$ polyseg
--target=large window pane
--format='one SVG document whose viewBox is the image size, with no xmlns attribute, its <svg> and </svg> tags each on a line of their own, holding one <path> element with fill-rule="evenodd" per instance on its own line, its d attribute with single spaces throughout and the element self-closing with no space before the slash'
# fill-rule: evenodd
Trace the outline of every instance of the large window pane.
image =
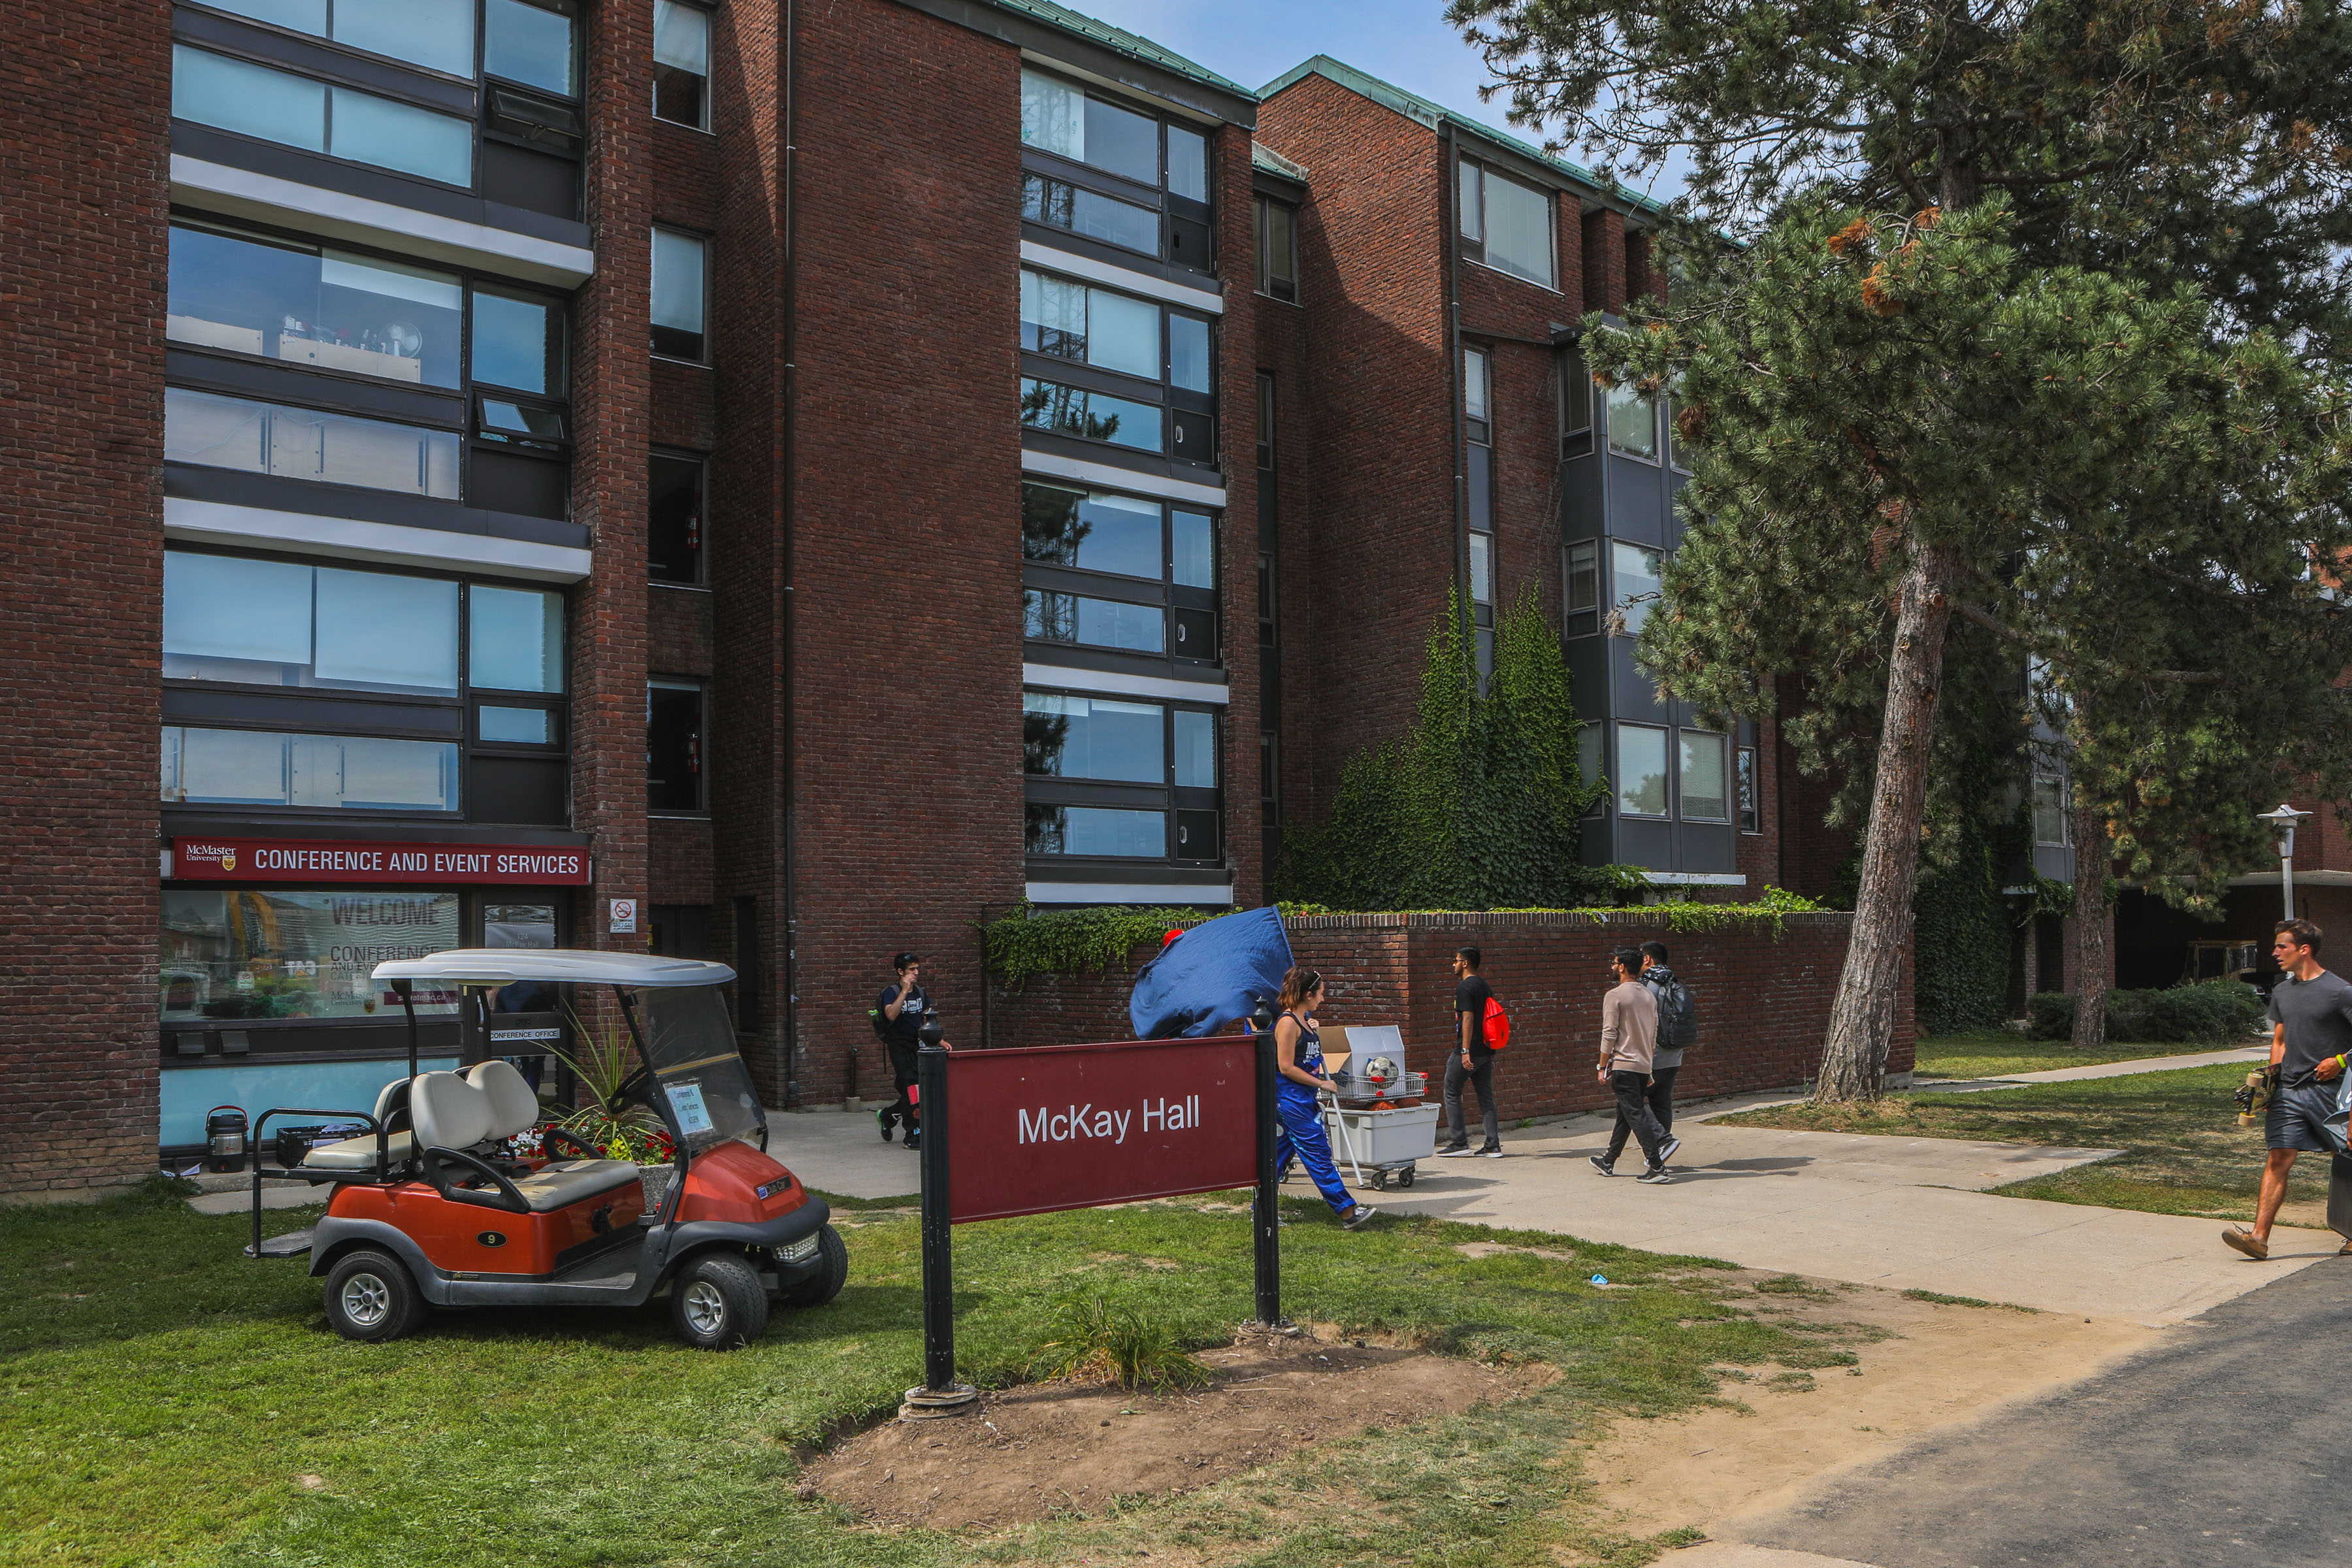
<svg viewBox="0 0 2352 1568">
<path fill-rule="evenodd" d="M 1588 541 L 1569 545 L 1565 552 L 1565 632 L 1571 636 L 1590 634 L 1597 629 L 1600 597 L 1598 553 L 1597 543 Z"/>
<path fill-rule="evenodd" d="M 450 582 L 320 567 L 317 574 L 316 675 L 318 684 L 370 689 L 456 692 L 457 686 L 457 584 Z"/>
<path fill-rule="evenodd" d="M 1653 596 L 1661 590 L 1662 552 L 1621 542 L 1612 542 L 1612 563 L 1617 607 L 1621 612 L 1626 635 L 1638 634 L 1658 601 Z"/>
<path fill-rule="evenodd" d="M 167 460 L 442 499 L 457 499 L 459 440 L 457 434 L 316 411 L 291 408 L 181 388 L 169 388 L 165 399 L 165 456 Z"/>
<path fill-rule="evenodd" d="M 1754 748 L 1741 747 L 1736 752 L 1736 795 L 1738 824 L 1741 831 L 1750 833 L 1760 832 L 1760 788 L 1758 774 L 1758 752 Z"/>
<path fill-rule="evenodd" d="M 309 151 L 326 151 L 326 85 L 243 61 L 175 45 L 173 48 L 173 114 L 176 118 Z"/>
<path fill-rule="evenodd" d="M 651 311 L 654 352 L 666 356 L 701 362 L 705 349 L 705 242 L 698 237 L 658 228 L 653 232 Z"/>
<path fill-rule="evenodd" d="M 1083 362 L 1087 355 L 1087 290 L 1083 285 L 1024 268 L 1021 274 L 1020 305 L 1024 350 Z"/>
<path fill-rule="evenodd" d="M 1025 848 L 1029 854 L 1160 859 L 1166 856 L 1166 816 L 1165 812 L 1031 804 L 1025 813 Z"/>
<path fill-rule="evenodd" d="M 457 745 L 445 742 L 170 727 L 163 730 L 163 799 L 176 804 L 281 805 L 368 810 L 456 811 L 457 807 Z"/>
<path fill-rule="evenodd" d="M 1168 126 L 1168 187 L 1173 195 L 1205 203 L 1209 198 L 1208 142 L 1199 132 L 1172 123 Z"/>
<path fill-rule="evenodd" d="M 472 371 L 473 379 L 530 393 L 559 394 L 564 390 L 563 315 L 560 306 L 542 300 L 476 290 L 473 297 Z"/>
<path fill-rule="evenodd" d="M 1029 774 L 1108 781 L 1162 784 L 1167 783 L 1162 708 L 1158 705 L 1029 691 L 1024 695 L 1024 771 Z"/>
<path fill-rule="evenodd" d="M 1158 406 L 1039 380 L 1024 379 L 1022 384 L 1022 422 L 1028 427 L 1158 453 L 1164 449 L 1162 414 Z"/>
<path fill-rule="evenodd" d="M 1217 721 L 1214 714 L 1195 710 L 1179 710 L 1173 713 L 1175 784 L 1178 787 L 1212 788 L 1217 787 Z"/>
<path fill-rule="evenodd" d="M 167 335 L 173 342 L 419 384 L 452 387 L 459 385 L 463 286 L 447 273 L 341 252 L 177 224 L 171 233 Z"/>
<path fill-rule="evenodd" d="M 1028 561 L 1145 578 L 1159 579 L 1163 567 L 1160 504 L 1120 496 L 1074 491 L 1039 484 L 1024 486 L 1023 516 L 1023 556 Z"/>
<path fill-rule="evenodd" d="M 1214 521 L 1209 515 L 1179 510 L 1172 512 L 1171 522 L 1173 579 L 1177 585 L 1213 589 L 1216 586 Z"/>
<path fill-rule="evenodd" d="M 1617 738 L 1616 791 L 1621 812 L 1630 816 L 1661 817 L 1667 816 L 1667 738 L 1665 730 L 1643 726 L 1619 725 Z"/>
<path fill-rule="evenodd" d="M 467 121 L 387 99 L 338 86 L 331 90 L 331 123 L 329 151 L 335 156 L 455 185 L 470 186 L 473 177 L 473 127 Z"/>
<path fill-rule="evenodd" d="M 699 459 L 656 455 L 651 460 L 647 548 L 649 574 L 654 581 L 695 585 L 702 581 L 703 530 L 705 463 Z"/>
<path fill-rule="evenodd" d="M 1169 317 L 1170 381 L 1180 388 L 1204 393 L 1213 391 L 1212 330 L 1207 321 L 1171 313 Z"/>
<path fill-rule="evenodd" d="M 1550 197 L 1541 192 L 1500 176 L 1489 170 L 1484 172 L 1485 258 L 1488 265 L 1550 288 L 1553 284 Z"/>
<path fill-rule="evenodd" d="M 571 17 L 521 0 L 487 0 L 485 10 L 487 27 L 484 68 L 488 74 L 567 97 L 574 93 L 573 30 Z"/>
<path fill-rule="evenodd" d="M 462 945 L 461 900 L 456 892 L 166 889 L 162 894 L 160 959 L 161 1012 L 165 1022 L 243 1019 L 400 1017 L 401 1002 L 371 974 L 384 960 L 420 957 Z M 455 1014 L 457 993 L 417 990 L 415 1007 L 421 1016 Z"/>
<path fill-rule="evenodd" d="M 1679 732 L 1681 815 L 1685 820 L 1712 821 L 1729 820 L 1725 736 L 1685 730 Z"/>
<path fill-rule="evenodd" d="M 1475 532 L 1468 535 L 1468 552 L 1470 581 L 1470 596 L 1475 604 L 1490 605 L 1494 603 L 1491 537 L 1485 533 Z"/>
<path fill-rule="evenodd" d="M 647 809 L 658 812 L 698 812 L 704 809 L 704 695 L 699 684 L 657 681 L 647 684 Z"/>
<path fill-rule="evenodd" d="M 244 16 L 256 20 L 320 37 L 328 36 L 328 0 L 208 0 L 215 8 Z"/>
<path fill-rule="evenodd" d="M 560 593 L 476 586 L 470 590 L 468 678 L 472 686 L 511 690 L 559 693 L 563 689 L 563 599 Z"/>
<path fill-rule="evenodd" d="M 390 56 L 470 79 L 475 72 L 475 22 L 473 0 L 397 0 L 397 4 L 360 0 L 334 0 L 333 30 L 336 40 L 351 47 Z"/>
<path fill-rule="evenodd" d="M 1153 119 L 1090 97 L 1085 100 L 1084 151 L 1078 155 L 1087 163 L 1148 184 L 1160 184 L 1159 121 Z"/>
<path fill-rule="evenodd" d="M 1155 257 L 1160 252 L 1160 216 L 1154 210 L 1041 175 L 1024 175 L 1024 217 Z"/>
<path fill-rule="evenodd" d="M 1464 406 L 1466 418 L 1484 422 L 1488 418 L 1488 361 L 1486 352 L 1466 348 L 1464 352 Z"/>
<path fill-rule="evenodd" d="M 1155 304 L 1099 289 L 1088 289 L 1087 361 L 1098 366 L 1156 380 L 1161 375 L 1160 309 Z"/>
<path fill-rule="evenodd" d="M 1056 592 L 1032 589 L 1024 591 L 1024 636 L 1031 638 L 1154 654 L 1165 650 L 1165 612 L 1161 606 L 1133 604 Z"/>
<path fill-rule="evenodd" d="M 707 81 L 709 75 L 709 16 L 701 8 L 670 0 L 656 0 L 655 13 L 655 113 L 657 118 L 698 129 L 707 129 Z"/>
<path fill-rule="evenodd" d="M 1085 159 L 1085 96 L 1080 89 L 1036 72 L 1024 70 L 1021 73 L 1022 133 L 1024 143 L 1076 160 Z"/>
<path fill-rule="evenodd" d="M 1464 159 L 1458 164 L 1457 199 L 1460 232 L 1464 237 L 1475 240 L 1483 235 L 1480 166 Z"/>
<path fill-rule="evenodd" d="M 1654 399 L 1622 383 L 1607 390 L 1609 439 L 1612 449 L 1646 458 L 1654 458 L 1657 454 L 1657 425 Z"/>
</svg>

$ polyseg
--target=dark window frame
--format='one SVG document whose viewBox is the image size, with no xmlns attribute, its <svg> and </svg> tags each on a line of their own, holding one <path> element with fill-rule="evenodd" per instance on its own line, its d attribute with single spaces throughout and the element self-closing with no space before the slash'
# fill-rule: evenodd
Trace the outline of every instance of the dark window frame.
<svg viewBox="0 0 2352 1568">
<path fill-rule="evenodd" d="M 646 679 L 647 766 L 647 816 L 657 818 L 705 819 L 710 816 L 710 710 L 709 680 L 700 677 L 648 675 Z M 691 691 L 694 695 L 694 724 L 688 737 L 688 771 L 693 779 L 694 805 L 654 805 L 653 789 L 655 702 L 654 692 L 658 691 Z"/>
<path fill-rule="evenodd" d="M 1025 321 L 1019 358 L 1024 381 L 1037 381 L 1158 405 L 1161 410 L 1160 445 L 1156 456 L 1214 469 L 1219 458 L 1218 359 L 1223 321 L 1216 315 L 1053 269 L 1047 265 L 1024 260 L 1021 272 L 1155 308 L 1159 313 L 1159 374 L 1156 379 L 1029 346 Z M 1205 392 L 1180 385 L 1173 381 L 1177 321 L 1190 321 L 1205 328 L 1211 387 Z M 1144 449 L 1064 429 L 1028 424 L 1024 412 L 1024 427 L 1077 440 L 1096 441 L 1119 451 L 1140 451 Z M 1198 456 L 1181 450 L 1188 432 L 1206 443 L 1206 455 Z"/>
<path fill-rule="evenodd" d="M 1027 680 L 1023 685 L 1024 722 L 1029 694 L 1149 705 L 1160 710 L 1163 774 L 1160 783 L 1097 780 L 1024 773 L 1024 823 L 1031 810 L 1089 805 L 1163 813 L 1166 853 L 1160 857 L 1094 857 L 1029 850 L 1024 826 L 1024 854 L 1032 866 L 1151 867 L 1194 868 L 1223 863 L 1227 803 L 1231 775 L 1229 744 L 1231 727 L 1223 706 L 1168 697 L 1126 694 Z M 1217 782 L 1213 786 L 1180 785 L 1177 782 L 1177 714 L 1206 714 L 1213 721 Z M 1180 854 L 1179 835 L 1188 827 L 1180 818 L 1213 815 L 1216 842 L 1213 855 Z"/>
<path fill-rule="evenodd" d="M 1254 226 L 1256 257 L 1256 292 L 1263 296 L 1294 305 L 1301 303 L 1298 277 L 1297 205 L 1281 201 L 1262 192 L 1254 195 Z M 1275 226 L 1269 219 L 1273 208 L 1279 208 L 1286 215 L 1287 273 L 1276 270 L 1276 263 L 1286 258 L 1277 254 Z"/>
<path fill-rule="evenodd" d="M 1759 747 L 1752 745 L 1741 745 L 1735 748 L 1734 817 L 1739 832 L 1750 836 L 1761 836 L 1761 783 Z"/>
<path fill-rule="evenodd" d="M 1221 587 L 1225 556 L 1224 513 L 1222 510 L 1097 486 L 1083 487 L 1044 477 L 1024 476 L 1022 500 L 1025 519 L 1032 489 L 1084 497 L 1100 493 L 1158 508 L 1160 521 L 1160 574 L 1158 580 L 1029 558 L 1024 527 L 1023 592 L 1055 592 L 1161 607 L 1166 619 L 1161 650 L 1158 655 L 1102 647 L 1096 645 L 1025 637 L 1024 643 L 1032 648 L 1078 650 L 1161 659 L 1180 668 L 1223 668 L 1223 617 Z M 1208 517 L 1212 541 L 1211 587 L 1182 584 L 1176 580 L 1176 513 Z M 1213 658 L 1202 658 L 1175 651 L 1185 638 L 1179 636 L 1180 616 L 1207 615 Z"/>
<path fill-rule="evenodd" d="M 1552 293 L 1561 293 L 1558 204 L 1561 192 L 1507 170 L 1494 163 L 1465 151 L 1456 153 L 1455 198 L 1459 211 L 1454 239 L 1464 259 L 1503 276 Z M 1491 178 L 1538 195 L 1546 203 L 1546 241 L 1549 280 L 1536 279 L 1488 260 L 1486 185 Z M 1477 190 L 1475 210 L 1465 188 L 1465 175 L 1475 174 Z"/>
<path fill-rule="evenodd" d="M 649 226 L 648 273 L 649 304 L 649 354 L 655 359 L 707 368 L 712 364 L 713 237 L 680 226 L 656 223 Z M 664 326 L 651 321 L 650 308 L 654 259 L 656 253 L 650 236 L 665 233 L 696 242 L 699 258 L 700 310 L 702 326 L 692 355 L 662 347 L 659 334 L 665 331 L 683 334 L 683 329 Z"/>
<path fill-rule="evenodd" d="M 657 121 L 706 134 L 713 134 L 711 78 L 708 68 L 699 79 L 700 84 L 697 100 L 698 120 L 689 121 L 664 115 L 660 111 L 660 71 L 664 68 L 656 61 L 655 68 L 656 76 L 650 86 L 648 103 L 653 116 Z M 706 68 L 717 19 L 715 7 L 689 0 L 656 0 L 656 16 L 660 4 L 667 3 L 680 9 L 699 13 L 705 19 Z"/>
<path fill-rule="evenodd" d="M 1159 218 L 1158 244 L 1149 253 L 1027 216 L 1028 194 L 1024 180 L 1023 222 L 1045 235 L 1074 236 L 1079 240 L 1150 257 L 1179 268 L 1212 277 L 1218 275 L 1215 238 L 1218 201 L 1214 129 L 1144 101 L 1108 91 L 1025 60 L 1020 69 L 1114 108 L 1158 122 L 1157 182 L 1150 184 L 1021 141 L 1019 144 L 1024 176 L 1057 181 L 1154 211 Z M 1208 200 L 1202 202 L 1174 192 L 1169 181 L 1168 130 L 1171 124 L 1202 137 L 1207 142 Z M 1204 251 L 1194 266 L 1188 250 Z"/>
<path fill-rule="evenodd" d="M 710 584 L 709 536 L 711 493 L 710 477 L 711 460 L 709 455 L 656 447 L 648 453 L 648 579 L 657 586 L 709 591 Z M 688 548 L 692 552 L 693 570 L 690 578 L 676 578 L 653 574 L 653 542 L 656 531 L 651 514 L 654 488 L 650 479 L 654 465 L 662 463 L 689 464 L 695 468 L 696 514 Z"/>
</svg>

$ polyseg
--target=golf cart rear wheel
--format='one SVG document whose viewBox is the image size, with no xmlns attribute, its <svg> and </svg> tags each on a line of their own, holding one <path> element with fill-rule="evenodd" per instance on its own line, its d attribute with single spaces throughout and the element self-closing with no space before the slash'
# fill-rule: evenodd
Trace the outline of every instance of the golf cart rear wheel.
<svg viewBox="0 0 2352 1568">
<path fill-rule="evenodd" d="M 821 1228 L 819 1254 L 824 1268 L 817 1275 L 781 1294 L 778 1299 L 785 1304 L 796 1308 L 815 1308 L 830 1302 L 840 1291 L 845 1281 L 848 1267 L 848 1257 L 845 1243 L 835 1226 L 828 1223 Z"/>
<path fill-rule="evenodd" d="M 691 1345 L 708 1350 L 732 1350 L 756 1338 L 764 1331 L 769 1312 L 769 1300 L 758 1273 L 743 1257 L 730 1253 L 711 1253 L 694 1259 L 678 1271 L 671 1285 L 672 1319 L 680 1336 Z"/>
<path fill-rule="evenodd" d="M 343 1338 L 372 1342 L 394 1340 L 411 1331 L 422 1319 L 425 1306 L 404 1264 L 386 1251 L 363 1247 L 345 1255 L 330 1270 L 322 1295 L 328 1321 Z"/>
</svg>

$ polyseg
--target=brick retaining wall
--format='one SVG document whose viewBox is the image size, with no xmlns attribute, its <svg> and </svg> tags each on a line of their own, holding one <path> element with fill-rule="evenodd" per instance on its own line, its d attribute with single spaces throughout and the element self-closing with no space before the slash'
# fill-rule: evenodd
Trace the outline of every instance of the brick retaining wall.
<svg viewBox="0 0 2352 1568">
<path fill-rule="evenodd" d="M 1296 957 L 1324 973 L 1328 996 L 1322 1016 L 1333 1024 L 1397 1023 L 1403 1027 L 1408 1068 L 1438 1072 L 1453 1026 L 1451 956 L 1460 945 L 1477 944 L 1485 952 L 1484 974 L 1513 1017 L 1513 1041 L 1500 1065 L 1496 1090 L 1507 1120 L 1595 1109 L 1607 1098 L 1591 1071 L 1611 950 L 1653 939 L 1667 943 L 1676 971 L 1698 999 L 1702 1043 L 1691 1051 L 1676 1089 L 1679 1100 L 1791 1086 L 1813 1076 L 1853 918 L 1847 913 L 1790 914 L 1778 933 L 1759 921 L 1703 933 L 1675 933 L 1661 919 L 1633 910 L 1606 917 L 1562 914 L 1340 915 L 1297 918 L 1285 922 Z M 992 990 L 990 1043 L 1013 1047 L 1126 1038 L 1133 967 L 1079 977 L 1038 977 L 1019 993 Z M 1907 1073 L 1913 1063 L 1914 1027 L 1907 958 L 1888 1071 Z M 1154 944 L 1145 943 L 1132 954 L 1132 966 L 1150 960 Z M 950 1034 L 959 1045 L 979 1042 L 973 1027 Z"/>
</svg>

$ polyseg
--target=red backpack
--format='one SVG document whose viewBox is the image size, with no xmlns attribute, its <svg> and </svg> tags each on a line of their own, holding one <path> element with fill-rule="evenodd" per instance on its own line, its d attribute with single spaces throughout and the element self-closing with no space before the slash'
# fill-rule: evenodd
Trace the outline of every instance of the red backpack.
<svg viewBox="0 0 2352 1568">
<path fill-rule="evenodd" d="M 1507 1047 L 1510 1033 L 1510 1022 L 1507 1015 L 1497 1001 L 1490 995 L 1486 1002 L 1482 1021 L 1482 1030 L 1486 1043 L 1490 1049 L 1499 1051 Z"/>
</svg>

